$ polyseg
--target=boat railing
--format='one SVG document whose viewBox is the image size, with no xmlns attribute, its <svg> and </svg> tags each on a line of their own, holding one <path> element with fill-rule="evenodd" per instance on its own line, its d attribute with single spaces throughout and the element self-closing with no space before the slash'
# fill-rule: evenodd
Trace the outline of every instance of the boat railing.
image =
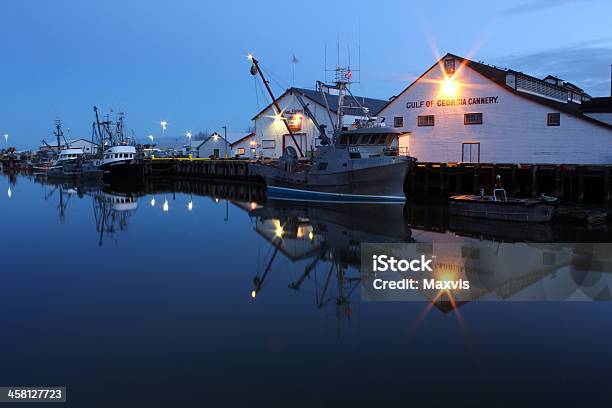
<svg viewBox="0 0 612 408">
<path fill-rule="evenodd" d="M 494 201 L 507 201 L 507 197 L 505 189 L 501 188 L 497 188 L 493 190 L 493 195 Z"/>
<path fill-rule="evenodd" d="M 501 176 L 497 174 L 496 179 L 496 185 L 493 191 L 493 197 L 494 201 L 498 201 L 498 195 L 499 197 L 499 201 L 507 201 L 507 197 L 506 190 L 502 187 L 501 180 Z"/>
</svg>

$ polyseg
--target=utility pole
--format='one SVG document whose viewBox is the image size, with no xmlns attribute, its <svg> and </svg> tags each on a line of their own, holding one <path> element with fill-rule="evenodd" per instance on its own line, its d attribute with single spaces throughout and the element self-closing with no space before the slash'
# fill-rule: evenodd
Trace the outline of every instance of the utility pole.
<svg viewBox="0 0 612 408">
<path fill-rule="evenodd" d="M 227 151 L 227 126 L 223 126 L 222 128 L 224 129 L 224 147 L 225 145 L 224 154 L 224 158 L 226 159 L 228 158 Z"/>
</svg>

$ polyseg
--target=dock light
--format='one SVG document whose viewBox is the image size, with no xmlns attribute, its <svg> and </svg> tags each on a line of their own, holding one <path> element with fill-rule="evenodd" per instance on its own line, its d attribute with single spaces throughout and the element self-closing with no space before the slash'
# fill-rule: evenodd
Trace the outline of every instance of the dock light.
<svg viewBox="0 0 612 408">
<path fill-rule="evenodd" d="M 214 201 L 215 199 L 215 203 L 219 203 L 219 198 L 215 198 Z"/>
<path fill-rule="evenodd" d="M 312 240 L 314 239 L 314 234 L 312 230 L 311 230 L 308 235 L 309 239 Z"/>
<path fill-rule="evenodd" d="M 164 212 L 168 212 L 169 210 L 169 204 L 167 199 L 166 198 L 163 204 L 163 210 Z"/>
<path fill-rule="evenodd" d="M 251 293 L 251 297 L 254 298 L 256 297 L 257 293 L 254 289 Z"/>
<path fill-rule="evenodd" d="M 251 202 L 250 205 L 251 210 L 255 210 L 257 207 L 257 203 L 255 202 Z"/>
<path fill-rule="evenodd" d="M 273 220 L 274 230 L 275 237 L 282 238 L 284 231 L 283 227 L 280 222 L 280 220 L 275 219 Z"/>
<path fill-rule="evenodd" d="M 150 202 L 150 204 L 153 208 L 155 206 L 156 202 L 155 197 L 153 197 Z"/>
<path fill-rule="evenodd" d="M 7 192 L 8 198 L 11 198 L 12 196 L 12 192 L 10 187 L 9 187 Z"/>
<path fill-rule="evenodd" d="M 193 202 L 191 201 L 190 200 L 187 206 L 188 210 L 191 211 L 192 211 L 193 207 Z"/>
<path fill-rule="evenodd" d="M 457 85 L 453 79 L 454 78 L 445 78 L 445 79 L 442 85 L 442 91 L 445 96 L 447 96 L 451 97 L 456 95 L 457 91 Z"/>
</svg>

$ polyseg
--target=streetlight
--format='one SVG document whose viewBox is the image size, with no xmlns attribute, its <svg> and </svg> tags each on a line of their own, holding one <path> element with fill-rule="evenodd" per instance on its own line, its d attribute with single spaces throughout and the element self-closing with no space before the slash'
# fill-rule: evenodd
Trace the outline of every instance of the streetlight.
<svg viewBox="0 0 612 408">
<path fill-rule="evenodd" d="M 186 134 L 185 134 L 189 141 L 189 151 L 191 150 L 192 146 L 191 139 L 192 141 L 192 133 L 189 131 L 187 131 Z"/>
<path fill-rule="evenodd" d="M 228 158 L 227 153 L 227 126 L 223 126 L 222 128 L 224 129 L 224 149 L 224 158 L 226 159 Z"/>
</svg>

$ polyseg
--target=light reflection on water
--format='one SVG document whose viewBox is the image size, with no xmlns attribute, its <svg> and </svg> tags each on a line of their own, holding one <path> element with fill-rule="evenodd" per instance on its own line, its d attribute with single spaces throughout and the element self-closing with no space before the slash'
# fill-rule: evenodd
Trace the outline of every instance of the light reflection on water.
<svg viewBox="0 0 612 408">
<path fill-rule="evenodd" d="M 208 401 L 271 401 L 271 397 L 257 392 L 268 385 L 264 377 L 284 386 L 275 395 L 282 400 L 297 392 L 306 401 L 320 401 L 314 391 L 328 393 L 342 385 L 361 384 L 351 396 L 327 396 L 327 400 L 357 401 L 372 390 L 385 391 L 401 387 L 397 397 L 407 398 L 411 389 L 434 390 L 440 360 L 460 366 L 468 381 L 457 380 L 457 390 L 490 393 L 475 386 L 494 372 L 503 382 L 530 390 L 532 380 L 563 392 L 541 368 L 557 365 L 559 350 L 588 342 L 598 353 L 579 346 L 570 365 L 609 371 L 612 358 L 604 340 L 609 333 L 609 304 L 459 304 L 457 309 L 447 302 L 360 303 L 360 242 L 429 242 L 479 240 L 493 245 L 552 242 L 609 242 L 608 227 L 592 230 L 573 224 L 527 225 L 476 223 L 450 218 L 443 205 L 418 201 L 403 205 L 336 205 L 266 202 L 260 189 L 250 186 L 168 180 L 126 185 L 102 185 L 95 183 L 50 183 L 22 176 L 2 177 L 2 188 L 12 192 L 0 200 L 2 216 L 3 286 L 0 307 L 6 332 L 1 345 L 14 351 L 0 360 L 6 369 L 0 377 L 2 383 L 38 384 L 51 383 L 69 384 L 81 399 L 96 392 L 100 382 L 118 387 L 117 396 L 132 397 L 134 392 L 156 385 L 206 387 Z M 504 353 L 520 354 L 528 360 L 518 365 Z M 289 373 L 310 383 L 287 382 Z M 395 400 L 390 393 L 383 400 Z"/>
</svg>

